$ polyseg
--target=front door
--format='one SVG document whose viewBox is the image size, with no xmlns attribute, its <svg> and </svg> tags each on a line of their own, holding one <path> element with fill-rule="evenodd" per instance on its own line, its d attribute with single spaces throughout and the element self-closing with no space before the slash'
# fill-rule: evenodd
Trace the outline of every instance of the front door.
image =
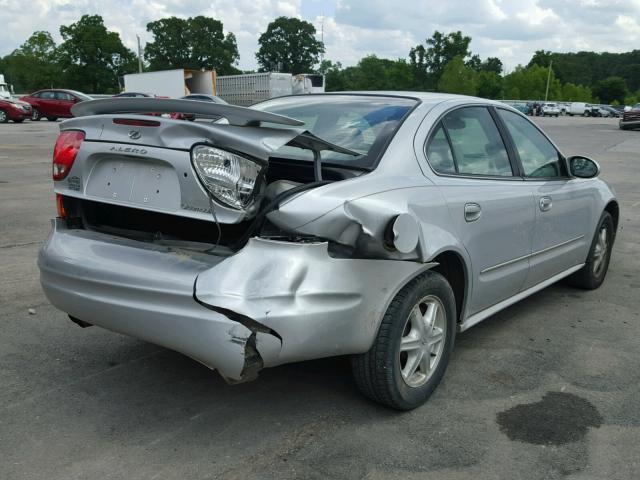
<svg viewBox="0 0 640 480">
<path fill-rule="evenodd" d="M 488 109 L 474 106 L 455 109 L 444 116 L 429 139 L 426 151 L 429 163 L 438 176 L 433 179 L 442 192 L 447 202 L 451 218 L 461 240 L 471 259 L 472 290 L 467 302 L 467 315 L 472 315 L 516 294 L 521 290 L 528 273 L 535 213 L 530 185 L 514 174 L 513 159 L 509 158 L 503 139 Z"/>
<path fill-rule="evenodd" d="M 508 110 L 497 109 L 511 137 L 520 160 L 525 180 L 531 191 L 534 198 L 536 217 L 529 274 L 525 283 L 525 288 L 533 286 L 585 261 L 590 246 L 592 232 L 588 229 L 592 223 L 591 208 L 595 191 L 588 186 L 593 182 L 569 177 L 565 161 L 556 148 L 537 127 L 524 117 Z"/>
</svg>

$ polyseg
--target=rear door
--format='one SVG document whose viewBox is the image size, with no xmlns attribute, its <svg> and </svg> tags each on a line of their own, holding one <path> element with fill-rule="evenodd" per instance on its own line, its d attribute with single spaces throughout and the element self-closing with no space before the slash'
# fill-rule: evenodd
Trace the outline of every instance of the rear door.
<svg viewBox="0 0 640 480">
<path fill-rule="evenodd" d="M 57 116 L 57 102 L 54 90 L 52 91 L 48 90 L 40 92 L 39 96 L 38 107 L 37 107 L 40 111 L 42 116 L 45 117 Z"/>
<path fill-rule="evenodd" d="M 56 93 L 57 107 L 57 116 L 62 117 L 72 117 L 70 109 L 76 102 L 76 98 L 71 94 L 66 92 L 58 91 Z"/>
<path fill-rule="evenodd" d="M 521 290 L 528 273 L 528 257 L 531 251 L 531 239 L 535 217 L 531 188 L 517 175 L 517 169 L 494 119 L 495 112 L 483 106 L 471 106 L 456 109 L 444 115 L 433 131 L 427 143 L 426 153 L 429 163 L 437 175 L 433 180 L 440 188 L 446 200 L 454 226 L 472 261 L 472 291 L 467 303 L 467 315 L 474 314 L 516 294 Z"/>
<path fill-rule="evenodd" d="M 596 200 L 596 191 L 591 180 L 571 178 L 568 174 L 566 162 L 560 153 L 548 138 L 531 122 L 523 116 L 505 109 L 498 109 L 499 114 L 512 140 L 523 171 L 524 178 L 534 197 L 536 217 L 529 274 L 525 283 L 526 289 L 585 261 L 591 240 L 592 211 Z"/>
</svg>

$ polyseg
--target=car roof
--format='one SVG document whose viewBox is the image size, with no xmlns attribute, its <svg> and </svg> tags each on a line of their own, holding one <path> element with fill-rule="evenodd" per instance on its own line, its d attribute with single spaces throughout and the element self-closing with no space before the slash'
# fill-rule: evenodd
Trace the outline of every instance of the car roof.
<svg viewBox="0 0 640 480">
<path fill-rule="evenodd" d="M 472 96 L 435 92 L 405 91 L 344 91 L 342 92 L 329 92 L 305 95 L 347 95 L 370 96 L 379 96 L 409 98 L 419 100 L 421 103 L 435 105 L 446 101 L 451 102 L 457 102 L 461 104 L 470 103 L 479 103 L 505 106 L 506 104 L 495 100 L 491 100 Z"/>
</svg>

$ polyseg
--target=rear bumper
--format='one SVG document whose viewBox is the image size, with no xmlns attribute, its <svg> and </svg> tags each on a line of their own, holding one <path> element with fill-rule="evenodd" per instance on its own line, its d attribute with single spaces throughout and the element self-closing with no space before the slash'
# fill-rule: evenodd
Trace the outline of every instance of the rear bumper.
<svg viewBox="0 0 640 480">
<path fill-rule="evenodd" d="M 238 381 L 251 379 L 260 368 L 295 361 L 367 351 L 372 343 L 383 315 L 390 301 L 404 284 L 431 265 L 405 261 L 338 259 L 329 256 L 326 243 L 306 244 L 252 239 L 244 249 L 230 257 L 178 252 L 162 247 L 85 230 L 67 229 L 63 221 L 55 220 L 52 232 L 41 250 L 38 262 L 43 290 L 53 305 L 72 316 L 89 323 L 154 343 L 183 353 L 220 372 L 226 378 Z"/>
<path fill-rule="evenodd" d="M 160 345 L 186 354 L 212 368 L 218 369 L 223 376 L 233 379 L 240 379 L 244 367 L 245 343 L 252 332 L 242 325 L 206 308 L 193 300 L 194 280 L 200 272 L 212 267 L 215 257 L 208 261 L 171 252 L 167 248 L 149 246 L 141 243 L 84 230 L 68 230 L 62 221 L 55 219 L 53 230 L 40 252 L 38 262 L 42 287 L 47 297 L 55 307 L 83 321 Z"/>
</svg>

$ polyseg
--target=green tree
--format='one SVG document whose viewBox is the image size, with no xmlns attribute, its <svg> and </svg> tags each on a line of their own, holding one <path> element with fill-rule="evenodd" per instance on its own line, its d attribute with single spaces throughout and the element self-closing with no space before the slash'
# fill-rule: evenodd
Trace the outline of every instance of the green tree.
<svg viewBox="0 0 640 480">
<path fill-rule="evenodd" d="M 592 102 L 592 93 L 590 88 L 568 82 L 563 85 L 561 91 L 561 99 L 565 101 L 574 102 L 584 102 L 588 103 Z"/>
<path fill-rule="evenodd" d="M 423 79 L 425 88 L 432 88 L 439 84 L 440 78 L 443 73 L 445 65 L 452 61 L 456 57 L 460 56 L 463 60 L 470 55 L 469 46 L 471 38 L 463 35 L 461 31 L 452 32 L 446 35 L 436 30 L 430 39 L 426 40 L 427 47 L 426 49 L 421 45 L 412 48 L 410 52 L 410 63 L 415 73 L 416 71 L 419 79 Z"/>
<path fill-rule="evenodd" d="M 17 49 L 3 59 L 3 64 L 0 70 L 14 86 L 15 90 L 19 92 L 31 92 L 38 89 L 56 86 L 60 86 L 61 71 L 57 63 L 57 48 L 49 32 L 43 31 L 36 31 Z"/>
<path fill-rule="evenodd" d="M 628 90 L 626 82 L 622 77 L 613 76 L 606 79 L 598 81 L 593 88 L 593 94 L 600 99 L 600 101 L 608 104 L 614 101 L 623 102 L 628 93 Z"/>
<path fill-rule="evenodd" d="M 544 99 L 546 90 L 547 80 L 549 73 L 549 69 L 536 64 L 526 68 L 519 65 L 511 74 L 504 76 L 504 89 L 507 98 L 514 99 L 512 94 L 518 91 L 518 95 L 515 99 L 540 100 Z M 562 93 L 560 80 L 556 79 L 553 69 L 551 72 L 549 84 L 548 100 L 559 99 Z"/>
<path fill-rule="evenodd" d="M 327 91 L 360 90 L 406 90 L 412 88 L 413 82 L 412 69 L 404 59 L 395 60 L 381 59 L 372 54 L 360 60 L 356 66 L 341 69 L 339 64 L 331 64 L 331 68 L 325 69 Z M 328 66 L 324 61 L 323 65 Z"/>
<path fill-rule="evenodd" d="M 311 23 L 292 17 L 278 17 L 268 25 L 267 30 L 261 34 L 258 40 L 260 46 L 256 56 L 261 71 L 277 71 L 295 74 L 312 72 L 314 67 L 318 63 L 320 54 L 324 52 L 324 44 L 315 38 L 316 30 Z"/>
<path fill-rule="evenodd" d="M 491 72 L 500 75 L 502 74 L 503 66 L 502 62 L 499 58 L 495 57 L 489 57 L 484 61 L 483 61 L 480 67 L 481 71 Z"/>
<path fill-rule="evenodd" d="M 202 16 L 197 16 L 185 19 L 174 17 L 164 18 L 147 24 L 147 31 L 153 34 L 153 41 L 146 44 L 144 56 L 151 70 L 159 70 L 179 68 L 198 69 L 216 69 L 217 73 L 221 75 L 241 73 L 235 66 L 239 59 L 239 55 L 235 35 L 230 32 L 225 35 L 222 22 L 213 18 Z"/>
<path fill-rule="evenodd" d="M 111 93 L 118 90 L 118 76 L 137 70 L 137 60 L 133 52 L 124 46 L 118 33 L 108 31 L 104 24 L 102 17 L 98 15 L 83 15 L 77 22 L 67 26 L 60 26 L 60 32 L 64 41 L 59 48 L 59 61 L 63 71 L 66 85 L 73 88 L 91 93 Z"/>
<path fill-rule="evenodd" d="M 443 71 L 438 84 L 438 90 L 442 92 L 453 93 L 467 95 L 476 95 L 477 89 L 476 73 L 470 67 L 466 66 L 462 56 L 456 56 L 444 66 Z"/>
<path fill-rule="evenodd" d="M 502 77 L 498 74 L 492 71 L 488 71 L 482 70 L 476 74 L 477 96 L 490 99 L 500 99 L 502 96 Z"/>
</svg>

